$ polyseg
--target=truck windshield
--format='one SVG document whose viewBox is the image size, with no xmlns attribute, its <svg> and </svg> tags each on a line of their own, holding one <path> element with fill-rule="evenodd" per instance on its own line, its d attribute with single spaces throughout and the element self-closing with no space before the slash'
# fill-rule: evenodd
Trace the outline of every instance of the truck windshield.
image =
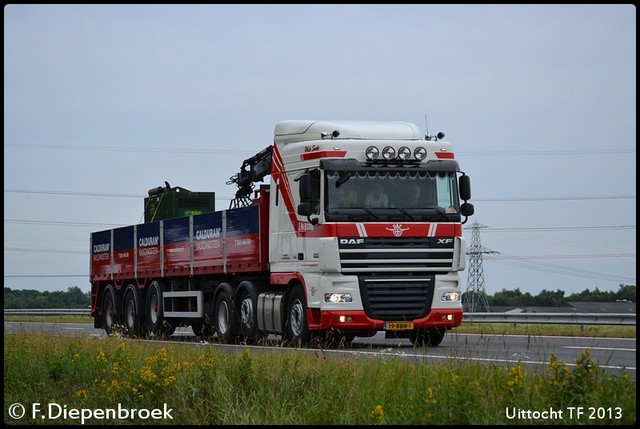
<svg viewBox="0 0 640 429">
<path fill-rule="evenodd" d="M 327 170 L 325 176 L 325 221 L 460 221 L 460 214 L 455 172 L 397 171 L 335 171 Z"/>
</svg>

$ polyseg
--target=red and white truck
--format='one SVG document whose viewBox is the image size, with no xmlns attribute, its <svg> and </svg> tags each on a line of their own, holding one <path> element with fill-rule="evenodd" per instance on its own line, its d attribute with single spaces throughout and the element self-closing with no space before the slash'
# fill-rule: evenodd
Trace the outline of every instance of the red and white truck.
<svg viewBox="0 0 640 429">
<path fill-rule="evenodd" d="M 190 325 L 197 335 L 215 336 L 222 342 L 240 341 L 253 342 L 272 334 L 297 347 L 315 338 L 340 338 L 347 341 L 385 331 L 387 336 L 410 338 L 415 345 L 437 346 L 447 330 L 462 323 L 460 271 L 465 270 L 465 246 L 461 227 L 474 210 L 470 202 L 470 179 L 459 167 L 450 144 L 442 140 L 444 134 L 422 136 L 415 124 L 398 122 L 284 120 L 276 124 L 273 144 L 246 160 L 230 181 L 238 188 L 228 210 L 213 210 L 213 193 L 192 192 L 183 188 L 159 187 L 148 191 L 144 223 L 91 233 L 91 311 L 95 326 L 109 333 L 120 324 L 129 336 L 170 335 L 178 325 Z"/>
</svg>

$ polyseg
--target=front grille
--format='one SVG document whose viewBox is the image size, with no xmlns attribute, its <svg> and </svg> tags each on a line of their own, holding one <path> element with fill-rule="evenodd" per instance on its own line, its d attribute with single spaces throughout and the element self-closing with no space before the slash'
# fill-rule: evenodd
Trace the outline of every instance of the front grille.
<svg viewBox="0 0 640 429">
<path fill-rule="evenodd" d="M 379 238 L 341 239 L 339 246 L 342 273 L 385 272 L 429 272 L 435 274 L 451 272 L 453 260 L 454 240 L 431 237 L 423 237 L 419 238 Z"/>
<path fill-rule="evenodd" d="M 359 284 L 365 312 L 371 318 L 387 321 L 405 321 L 412 320 L 426 316 L 430 310 L 433 297 L 434 285 L 434 276 L 430 275 L 425 276 L 411 275 L 403 276 L 359 275 Z"/>
</svg>

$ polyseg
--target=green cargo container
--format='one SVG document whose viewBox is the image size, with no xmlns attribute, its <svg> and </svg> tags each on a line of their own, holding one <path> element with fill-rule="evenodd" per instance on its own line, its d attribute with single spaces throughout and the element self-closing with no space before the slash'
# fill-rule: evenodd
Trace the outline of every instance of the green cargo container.
<svg viewBox="0 0 640 429">
<path fill-rule="evenodd" d="M 149 190 L 149 196 L 144 199 L 145 212 L 145 223 L 174 218 L 200 214 L 215 211 L 215 192 L 193 192 L 181 187 L 171 187 L 168 185 L 165 187 L 160 187 Z"/>
</svg>

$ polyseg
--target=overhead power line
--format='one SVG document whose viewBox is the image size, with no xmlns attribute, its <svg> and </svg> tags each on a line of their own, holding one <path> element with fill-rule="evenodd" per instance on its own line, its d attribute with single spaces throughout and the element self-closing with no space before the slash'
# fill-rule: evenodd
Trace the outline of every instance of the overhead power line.
<svg viewBox="0 0 640 429">
<path fill-rule="evenodd" d="M 596 230 L 636 230 L 636 225 L 606 225 L 602 226 L 546 227 L 524 227 L 520 228 L 516 227 L 511 228 L 487 227 L 482 232 L 530 232 L 573 231 Z M 87 222 L 53 221 L 18 219 L 5 219 L 4 223 L 29 224 L 66 226 L 119 227 L 126 226 L 129 224 L 117 224 L 109 223 Z M 465 227 L 465 231 L 469 229 Z"/>
<path fill-rule="evenodd" d="M 484 259 L 491 260 L 538 260 L 551 259 L 555 260 L 562 259 L 605 259 L 631 257 L 636 257 L 636 253 L 580 254 L 569 254 L 565 255 L 561 254 L 557 255 L 505 255 L 498 252 L 482 252 L 488 254 Z M 73 254 L 89 254 L 89 250 L 85 251 L 58 249 L 18 248 L 20 247 L 4 247 L 4 251 L 23 252 L 50 253 Z"/>
<path fill-rule="evenodd" d="M 520 260 L 512 261 L 507 259 L 494 259 L 493 262 L 501 263 L 501 264 L 534 270 L 538 272 L 542 271 L 554 274 L 559 274 L 579 278 L 586 278 L 592 280 L 594 279 L 610 281 L 616 281 L 622 283 L 635 283 L 636 279 L 615 274 L 582 270 L 548 263 L 525 260 Z"/>
<path fill-rule="evenodd" d="M 505 202 L 528 201 L 554 201 L 597 200 L 627 199 L 636 199 L 636 195 L 614 195 L 612 196 L 573 196 L 543 197 L 516 197 L 494 198 L 472 198 L 471 200 L 475 202 L 479 201 L 488 202 Z"/>
<path fill-rule="evenodd" d="M 545 201 L 605 200 L 628 199 L 636 199 L 636 195 L 611 195 L 607 196 L 560 196 L 538 197 L 517 197 L 491 198 L 473 198 L 472 201 L 477 202 L 500 202 Z M 131 198 L 143 198 L 147 195 L 137 194 L 111 193 L 83 192 L 79 191 L 32 190 L 28 189 L 4 189 L 4 192 L 10 193 L 41 194 L 56 195 L 79 196 L 104 197 Z M 216 199 L 223 200 L 230 200 L 234 197 L 220 196 L 216 195 Z"/>
<path fill-rule="evenodd" d="M 60 277 L 64 278 L 69 277 L 89 277 L 89 275 L 87 274 L 80 274 L 82 275 L 76 274 L 29 274 L 27 275 L 4 275 L 5 278 L 39 278 Z"/>
<path fill-rule="evenodd" d="M 132 198 L 143 198 L 147 195 L 137 194 L 106 193 L 86 192 L 62 191 L 33 190 L 21 189 L 5 189 L 4 192 L 15 193 L 26 193 L 41 194 L 60 195 L 81 196 L 104 197 Z"/>
<path fill-rule="evenodd" d="M 80 196 L 101 197 L 131 198 L 137 198 L 141 199 L 146 197 L 148 195 L 136 194 L 110 193 L 82 192 L 70 191 L 31 190 L 25 189 L 4 189 L 4 192 L 13 193 L 38 194 L 55 195 Z M 223 197 L 216 195 L 216 199 L 223 200 L 231 200 L 233 197 Z"/>
<path fill-rule="evenodd" d="M 584 254 L 562 255 L 533 255 L 519 256 L 509 255 L 509 256 L 500 254 L 500 255 L 487 256 L 485 259 L 490 260 L 490 259 L 511 260 L 517 260 L 534 259 L 538 260 L 545 259 L 578 259 L 589 258 L 604 259 L 613 258 L 632 257 L 636 257 L 636 253 L 619 253 L 617 254 Z"/>
<path fill-rule="evenodd" d="M 511 151 L 507 150 L 489 151 L 476 152 L 456 151 L 456 155 L 471 156 L 475 157 L 478 156 L 489 156 L 493 157 L 498 156 L 525 156 L 538 155 L 542 156 L 557 155 L 568 155 L 572 156 L 581 155 L 596 155 L 598 156 L 610 154 L 612 155 L 617 154 L 635 154 L 637 150 L 631 149 L 597 149 L 593 150 L 546 150 L 524 151 Z"/>
<path fill-rule="evenodd" d="M 21 219 L 4 219 L 5 223 L 32 224 L 48 225 L 65 226 L 76 226 L 99 227 L 116 227 L 127 226 L 127 224 L 98 223 L 86 222 L 76 222 L 54 221 L 27 220 Z"/>
<path fill-rule="evenodd" d="M 616 225 L 612 226 L 582 226 L 550 227 L 520 227 L 522 228 L 515 227 L 511 228 L 507 227 L 502 228 L 498 227 L 488 227 L 483 230 L 483 232 L 536 232 L 559 231 L 573 231 L 596 230 L 625 230 L 636 229 L 636 225 Z M 470 228 L 465 228 L 466 230 Z"/>
<path fill-rule="evenodd" d="M 85 254 L 83 255 L 89 254 L 89 251 L 61 250 L 63 249 L 48 249 L 26 248 L 4 247 L 4 251 L 30 252 L 43 253 L 51 253 L 74 254 Z"/>
<path fill-rule="evenodd" d="M 146 153 L 150 152 L 165 153 L 178 153 L 182 154 L 191 153 L 229 154 L 245 154 L 247 151 L 239 150 L 225 150 L 213 149 L 191 148 L 178 147 L 172 148 L 146 147 L 126 147 L 104 146 L 70 145 L 56 145 L 34 144 L 4 144 L 5 148 L 41 149 L 66 150 L 99 151 L 124 152 L 142 152 Z"/>
</svg>

